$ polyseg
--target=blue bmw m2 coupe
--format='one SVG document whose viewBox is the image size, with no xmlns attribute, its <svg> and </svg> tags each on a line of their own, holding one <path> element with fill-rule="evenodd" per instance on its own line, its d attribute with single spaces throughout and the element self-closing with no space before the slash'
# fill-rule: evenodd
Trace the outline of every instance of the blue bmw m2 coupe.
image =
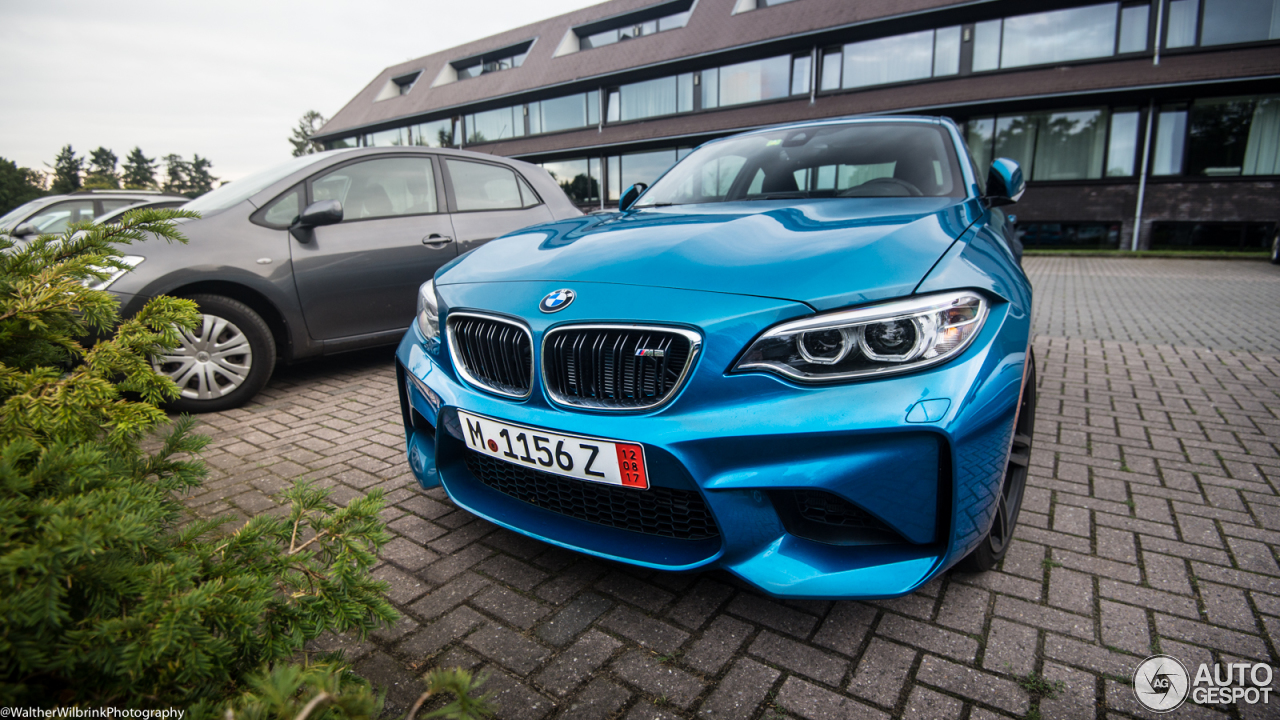
<svg viewBox="0 0 1280 720">
<path fill-rule="evenodd" d="M 1025 488 L 1035 405 L 1035 369 L 1030 347 L 1032 293 L 1002 206 L 1016 201 L 1025 187 L 1017 163 L 1000 158 L 981 176 L 954 125 L 942 117 L 833 119 L 749 132 L 702 145 L 649 187 L 633 186 L 623 195 L 619 213 L 581 217 L 528 228 L 478 248 L 445 266 L 421 288 L 417 321 L 397 348 L 399 384 L 411 469 L 424 489 L 442 485 L 456 505 L 499 525 L 555 545 L 612 560 L 672 571 L 720 567 L 775 596 L 798 598 L 875 598 L 906 594 L 952 566 L 979 572 L 995 565 L 1008 549 Z"/>
</svg>

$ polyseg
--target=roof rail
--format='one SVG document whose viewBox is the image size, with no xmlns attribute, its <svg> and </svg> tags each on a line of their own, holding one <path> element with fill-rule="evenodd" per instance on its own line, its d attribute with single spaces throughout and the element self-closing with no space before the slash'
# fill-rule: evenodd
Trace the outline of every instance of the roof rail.
<svg viewBox="0 0 1280 720">
<path fill-rule="evenodd" d="M 68 193 L 72 195 L 95 194 L 101 193 L 106 194 L 118 193 L 141 194 L 166 195 L 173 194 L 164 191 L 152 189 L 105 189 L 96 188 L 92 189 L 81 189 Z"/>
</svg>

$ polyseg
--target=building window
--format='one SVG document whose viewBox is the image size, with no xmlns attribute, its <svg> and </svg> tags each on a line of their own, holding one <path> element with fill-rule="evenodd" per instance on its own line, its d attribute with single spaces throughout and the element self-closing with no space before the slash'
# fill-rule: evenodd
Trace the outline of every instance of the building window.
<svg viewBox="0 0 1280 720">
<path fill-rule="evenodd" d="M 366 134 L 364 140 L 364 147 L 402 146 L 412 144 L 407 141 L 406 128 L 395 128 Z"/>
<path fill-rule="evenodd" d="M 1106 167 L 1106 177 L 1129 177 L 1135 175 L 1139 137 L 1140 113 L 1136 110 L 1118 110 L 1112 113 Z"/>
<path fill-rule="evenodd" d="M 641 183 L 651 185 L 673 165 L 690 152 L 691 148 L 674 148 L 647 152 L 636 153 L 606 158 L 608 178 L 607 183 L 608 201 L 616 202 L 620 199 L 622 191 L 634 184 Z"/>
<path fill-rule="evenodd" d="M 1273 175 L 1280 171 L 1280 96 L 1265 96 L 1257 98 L 1224 98 L 1199 100 L 1192 104 L 1188 120 L 1187 162 L 1186 173 L 1193 176 Z"/>
<path fill-rule="evenodd" d="M 482 143 L 525 136 L 524 116 L 525 105 L 518 105 L 466 115 L 466 143 Z"/>
<path fill-rule="evenodd" d="M 671 76 L 622 86 L 610 92 L 606 117 L 609 122 L 627 121 L 693 111 L 694 84 L 692 72 L 677 76 Z"/>
<path fill-rule="evenodd" d="M 1120 27 L 1118 41 L 1118 54 L 1140 52 L 1145 52 L 1148 48 L 1150 4 L 1141 5 L 1123 6 L 1120 13 Z"/>
<path fill-rule="evenodd" d="M 360 147 L 361 136 L 351 136 L 348 137 L 331 140 L 325 142 L 325 149 L 328 150 Z"/>
<path fill-rule="evenodd" d="M 822 53 L 822 59 L 819 88 L 820 91 L 828 91 L 840 89 L 841 83 L 842 53 L 840 47 L 826 48 Z"/>
<path fill-rule="evenodd" d="M 1204 6 L 1200 42 L 1204 46 L 1263 41 L 1280 39 L 1280 3 L 1275 0 L 1204 0 Z"/>
<path fill-rule="evenodd" d="M 771 58 L 740 63 L 719 68 L 719 106 L 725 106 L 763 101 L 785 97 L 790 94 L 791 56 L 779 56 Z"/>
<path fill-rule="evenodd" d="M 1198 46 L 1212 46 L 1241 43 L 1261 42 L 1280 39 L 1280 3 L 1276 0 L 1203 0 L 1203 8 L 1200 0 L 1170 0 L 1167 9 L 1165 47 L 1172 49 Z"/>
<path fill-rule="evenodd" d="M 831 78 L 824 78 L 823 89 L 837 86 L 847 89 L 930 78 L 934 76 L 955 74 L 959 72 L 960 26 L 937 29 L 847 44 L 842 49 L 843 63 L 842 78 L 838 84 Z M 824 73 L 830 69 L 824 63 Z"/>
<path fill-rule="evenodd" d="M 1269 250 L 1276 227 L 1275 223 L 1206 223 L 1184 222 L 1157 222 L 1152 225 L 1151 249 L 1251 251 Z"/>
<path fill-rule="evenodd" d="M 580 205 L 601 203 L 601 160 L 597 158 L 582 158 L 542 163 L 541 167 L 548 172 L 572 201 Z"/>
<path fill-rule="evenodd" d="M 534 41 L 530 40 L 524 42 L 472 57 L 454 61 L 450 63 L 459 80 L 478 76 L 484 74 L 520 67 Z"/>
<path fill-rule="evenodd" d="M 1018 237 L 1026 248 L 1112 249 L 1119 248 L 1120 223 L 1039 223 L 1017 224 Z"/>
<path fill-rule="evenodd" d="M 973 71 L 978 71 L 1067 62 L 1114 55 L 1116 51 L 1119 3 L 1109 3 L 1012 17 L 975 24 Z"/>
<path fill-rule="evenodd" d="M 529 129 L 530 134 L 546 133 L 579 128 L 599 124 L 599 91 L 590 92 L 535 102 L 528 103 Z"/>
<path fill-rule="evenodd" d="M 687 23 L 694 0 L 676 0 L 575 28 L 571 31 L 577 39 L 578 51 L 605 46 L 664 31 L 684 27 Z"/>
<path fill-rule="evenodd" d="M 443 119 L 410 127 L 410 144 L 428 147 L 451 147 L 456 145 L 453 119 Z"/>
<path fill-rule="evenodd" d="M 1027 179 L 1041 181 L 1096 179 L 1102 177 L 1108 125 L 1108 112 L 1101 109 L 1081 109 L 972 119 L 966 126 L 966 141 L 979 167 L 985 169 L 994 158 L 1006 157 L 1018 161 Z M 1123 153 L 1123 149 L 1117 145 L 1117 154 Z"/>
<path fill-rule="evenodd" d="M 396 85 L 399 95 L 407 95 L 421 74 L 421 70 L 408 74 L 393 78 L 392 82 Z"/>
<path fill-rule="evenodd" d="M 1176 175 L 1182 173 L 1186 133 L 1187 115 L 1186 108 L 1179 106 L 1166 106 L 1159 111 L 1155 129 L 1155 139 L 1151 171 L 1153 175 Z"/>
</svg>

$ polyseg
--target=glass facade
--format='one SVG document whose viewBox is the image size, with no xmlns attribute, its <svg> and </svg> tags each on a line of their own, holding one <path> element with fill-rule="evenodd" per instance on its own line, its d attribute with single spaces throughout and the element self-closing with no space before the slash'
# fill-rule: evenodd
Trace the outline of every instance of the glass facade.
<svg viewBox="0 0 1280 720">
<path fill-rule="evenodd" d="M 566 195 L 575 203 L 581 205 L 601 203 L 601 174 L 601 158 L 580 158 L 544 163 L 540 164 L 557 182 Z"/>
<path fill-rule="evenodd" d="M 995 157 L 1007 157 L 1019 163 L 1026 179 L 1042 181 L 1097 179 L 1103 177 L 1104 157 L 1107 161 L 1108 176 L 1127 166 L 1131 175 L 1136 151 L 1136 123 L 1131 126 L 1122 122 L 1117 130 L 1106 109 L 1075 109 L 1069 110 L 970 119 L 966 126 L 966 141 L 982 172 Z M 1113 153 L 1107 154 L 1108 127 L 1120 133 L 1113 145 Z M 1123 156 L 1126 146 L 1130 153 L 1127 164 Z"/>
<path fill-rule="evenodd" d="M 843 58 L 841 80 L 838 86 L 846 89 L 914 80 L 959 73 L 960 26 L 936 29 L 843 45 L 841 53 Z M 832 82 L 824 84 L 824 88 L 837 86 Z"/>
<path fill-rule="evenodd" d="M 524 122 L 525 106 L 519 105 L 466 115 L 466 139 L 468 143 L 480 143 L 525 136 Z"/>
<path fill-rule="evenodd" d="M 577 94 L 528 104 L 529 134 L 535 134 L 567 130 L 596 125 L 599 121 L 599 91 L 592 91 L 587 93 Z"/>
</svg>

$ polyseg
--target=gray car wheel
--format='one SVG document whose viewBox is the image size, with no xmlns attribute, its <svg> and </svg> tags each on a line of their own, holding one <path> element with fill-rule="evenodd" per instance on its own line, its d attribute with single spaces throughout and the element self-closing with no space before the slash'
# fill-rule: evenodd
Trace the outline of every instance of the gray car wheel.
<svg viewBox="0 0 1280 720">
<path fill-rule="evenodd" d="M 260 316 L 244 303 L 228 298 L 210 295 L 197 295 L 189 297 L 198 304 L 203 315 L 201 324 L 193 331 L 182 331 L 180 346 L 153 359 L 154 369 L 174 380 L 182 395 L 167 405 L 171 411 L 195 413 L 220 411 L 240 406 L 253 397 L 267 382 L 275 365 L 276 351 L 270 330 Z"/>
</svg>

